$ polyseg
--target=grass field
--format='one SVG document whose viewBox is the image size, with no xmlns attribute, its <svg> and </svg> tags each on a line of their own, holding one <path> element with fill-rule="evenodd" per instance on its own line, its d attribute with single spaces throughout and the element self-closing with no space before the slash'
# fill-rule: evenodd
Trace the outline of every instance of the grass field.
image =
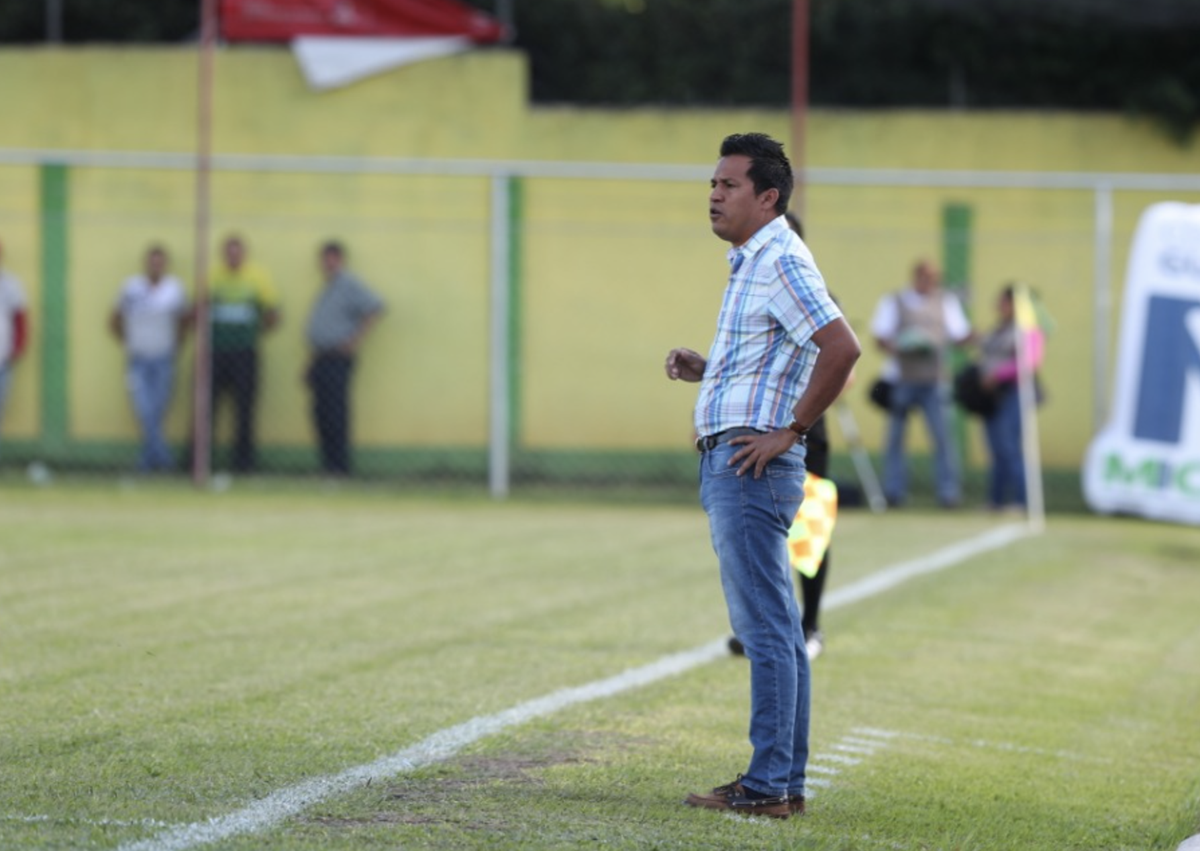
<svg viewBox="0 0 1200 851">
<path fill-rule="evenodd" d="M 704 518 L 695 507 L 413 496 L 348 490 L 304 493 L 245 489 L 210 495 L 171 485 L 32 487 L 8 481 L 0 492 L 0 848 L 199 848 L 178 829 L 262 809 L 275 793 L 404 751 L 444 730 L 719 640 L 727 629 Z M 1200 829 L 1200 539 L 1194 528 L 1076 516 L 1050 519 L 1047 531 L 825 613 L 826 653 L 814 664 L 813 781 L 809 815 L 788 821 L 750 820 L 683 807 L 684 794 L 731 780 L 747 761 L 745 661 L 722 657 L 640 687 L 579 703 L 471 740 L 453 752 L 324 798 L 281 820 L 254 825 L 205 847 L 225 849 L 898 849 L 1170 850 Z M 843 513 L 837 533 L 830 592 L 1008 522 L 971 513 Z"/>
</svg>

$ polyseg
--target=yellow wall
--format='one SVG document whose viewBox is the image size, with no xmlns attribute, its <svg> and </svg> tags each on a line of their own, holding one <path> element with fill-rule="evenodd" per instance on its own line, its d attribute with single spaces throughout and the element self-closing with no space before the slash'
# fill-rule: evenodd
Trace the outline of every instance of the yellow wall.
<svg viewBox="0 0 1200 851">
<path fill-rule="evenodd" d="M 489 185 L 486 178 L 229 172 L 214 176 L 212 242 L 236 229 L 277 279 L 284 299 L 284 324 L 266 342 L 260 433 L 267 444 L 304 445 L 311 442 L 303 386 L 303 320 L 318 283 L 313 253 L 321 239 L 338 236 L 350 244 L 352 264 L 386 298 L 390 310 L 365 347 L 356 384 L 355 429 L 359 444 L 381 446 L 482 445 L 487 434 Z M 695 388 L 668 384 L 661 375 L 661 359 L 670 346 L 708 347 L 725 277 L 724 246 L 710 234 L 705 217 L 707 182 L 528 179 L 522 184 L 519 416 L 524 446 L 559 449 L 660 449 L 685 444 Z M 223 49 L 216 58 L 215 153 L 622 162 L 709 166 L 724 134 L 756 128 L 788 140 L 791 126 L 784 111 L 530 108 L 525 99 L 526 60 L 516 52 L 486 51 L 411 66 L 327 94 L 308 91 L 292 58 L 282 49 Z M 941 211 L 947 203 L 967 203 L 974 210 L 973 314 L 986 324 L 994 291 L 1017 277 L 1038 287 L 1058 322 L 1044 374 L 1051 400 L 1044 410 L 1045 458 L 1061 467 L 1077 464 L 1092 427 L 1092 196 L 1089 192 L 818 186 L 807 189 L 804 211 L 810 240 L 828 282 L 863 336 L 876 300 L 902 284 L 915 257 L 941 258 Z M 816 111 L 809 117 L 808 164 L 814 167 L 1197 173 L 1198 148 L 1179 148 L 1148 124 L 1108 115 L 910 111 Z M 152 239 L 166 243 L 184 280 L 192 278 L 193 176 L 186 171 L 75 167 L 69 171 L 69 389 L 71 437 L 100 440 L 131 439 L 135 431 L 122 388 L 120 352 L 103 327 L 116 291 Z M 195 57 L 184 49 L 0 50 L 0 96 L 5 104 L 0 149 L 191 152 L 195 143 Z M 26 282 L 38 331 L 40 241 L 36 167 L 0 165 L 0 229 L 9 268 Z M 39 364 L 36 356 L 20 369 L 4 427 L 9 437 L 37 434 Z M 1126 248 L 1139 212 L 1163 193 L 1121 193 L 1116 198 L 1113 305 L 1118 305 Z M 851 397 L 869 444 L 878 445 L 881 423 L 856 390 Z M 182 436 L 189 405 L 181 390 L 171 417 L 171 434 Z M 860 371 L 864 386 L 880 365 L 870 345 Z"/>
</svg>

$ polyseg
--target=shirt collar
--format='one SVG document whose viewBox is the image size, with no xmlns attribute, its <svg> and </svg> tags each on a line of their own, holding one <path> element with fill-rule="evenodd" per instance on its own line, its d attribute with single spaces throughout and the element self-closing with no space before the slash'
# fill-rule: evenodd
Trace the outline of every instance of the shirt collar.
<svg viewBox="0 0 1200 851">
<path fill-rule="evenodd" d="M 732 266 L 740 265 L 739 256 L 743 262 L 757 253 L 762 247 L 773 239 L 783 230 L 790 230 L 784 216 L 780 215 L 762 226 L 752 237 L 739 247 L 731 247 L 727 253 L 727 258 Z"/>
</svg>

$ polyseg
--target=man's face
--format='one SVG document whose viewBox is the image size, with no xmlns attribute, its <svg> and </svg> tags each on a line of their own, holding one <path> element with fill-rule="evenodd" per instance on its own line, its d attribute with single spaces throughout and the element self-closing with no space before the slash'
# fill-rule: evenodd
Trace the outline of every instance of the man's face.
<svg viewBox="0 0 1200 851">
<path fill-rule="evenodd" d="M 240 240 L 232 239 L 225 242 L 223 250 L 225 263 L 230 269 L 237 270 L 242 264 L 244 260 L 245 252 L 244 246 Z"/>
<path fill-rule="evenodd" d="M 753 181 L 746 175 L 751 165 L 751 158 L 743 155 L 732 155 L 719 159 L 713 176 L 709 202 L 709 213 L 712 230 L 719 237 L 736 247 L 745 243 L 765 224 L 775 217 L 774 204 L 777 196 L 773 189 L 756 196 Z"/>
<path fill-rule="evenodd" d="M 167 265 L 166 256 L 164 252 L 157 250 L 152 250 L 147 253 L 145 264 L 147 276 L 151 281 L 156 281 L 162 278 L 165 273 Z"/>
<path fill-rule="evenodd" d="M 328 281 L 336 276 L 341 269 L 343 264 L 343 260 L 342 255 L 335 251 L 324 250 L 320 254 L 320 264 L 324 275 Z"/>
<path fill-rule="evenodd" d="M 939 283 L 937 270 L 930 264 L 926 262 L 922 262 L 915 267 L 914 274 L 914 289 L 919 293 L 923 295 L 929 294 L 936 289 Z"/>
</svg>

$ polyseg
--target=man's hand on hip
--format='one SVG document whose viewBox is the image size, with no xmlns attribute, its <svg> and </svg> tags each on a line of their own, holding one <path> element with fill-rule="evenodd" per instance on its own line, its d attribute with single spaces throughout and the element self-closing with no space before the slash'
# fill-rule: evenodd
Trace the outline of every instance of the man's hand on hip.
<svg viewBox="0 0 1200 851">
<path fill-rule="evenodd" d="M 796 445 L 798 441 L 796 433 L 789 429 L 782 429 L 759 435 L 743 435 L 730 439 L 728 444 L 743 446 L 730 458 L 729 466 L 741 463 L 736 474 L 741 476 L 753 467 L 755 480 L 760 478 L 765 467 L 771 460 L 786 452 Z"/>
</svg>

